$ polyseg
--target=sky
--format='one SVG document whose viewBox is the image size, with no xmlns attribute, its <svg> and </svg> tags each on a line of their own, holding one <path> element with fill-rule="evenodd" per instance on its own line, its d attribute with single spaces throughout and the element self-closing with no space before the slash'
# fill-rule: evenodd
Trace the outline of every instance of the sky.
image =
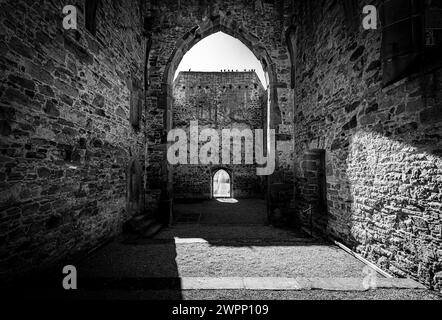
<svg viewBox="0 0 442 320">
<path fill-rule="evenodd" d="M 192 47 L 185 55 L 179 65 L 175 75 L 175 79 L 180 71 L 205 71 L 220 71 L 225 69 L 242 71 L 247 70 L 254 69 L 261 81 L 264 87 L 268 87 L 265 79 L 264 72 L 259 61 L 251 51 L 240 41 L 222 32 L 219 32 L 205 38 Z"/>
</svg>

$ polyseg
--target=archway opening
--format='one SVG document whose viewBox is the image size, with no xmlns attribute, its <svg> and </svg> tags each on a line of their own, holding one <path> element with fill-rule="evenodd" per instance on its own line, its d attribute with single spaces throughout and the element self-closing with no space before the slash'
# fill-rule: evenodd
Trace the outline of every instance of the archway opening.
<svg viewBox="0 0 442 320">
<path fill-rule="evenodd" d="M 232 181 L 228 172 L 222 169 L 220 169 L 214 173 L 212 181 L 213 185 L 213 197 L 216 198 L 231 198 L 232 194 Z"/>
<path fill-rule="evenodd" d="M 186 52 L 176 70 L 172 88 L 171 127 L 176 130 L 180 129 L 188 134 L 187 164 L 180 163 L 171 167 L 172 175 L 173 196 L 175 200 L 199 200 L 231 197 L 233 193 L 240 198 L 264 198 L 263 179 L 257 175 L 257 166 L 249 156 L 253 152 L 254 134 L 257 129 L 266 132 L 268 124 L 268 89 L 266 73 L 256 55 L 241 41 L 223 32 L 216 32 L 199 41 Z M 212 174 L 218 165 L 237 177 L 232 193 L 227 185 L 219 184 L 215 186 Z M 203 157 L 207 155 L 205 147 L 207 141 L 214 140 L 204 138 L 202 132 L 208 129 L 216 132 L 216 150 L 211 149 L 208 154 L 217 153 L 210 157 L 210 162 L 204 161 Z M 225 130 L 230 130 L 233 136 L 237 132 L 249 131 L 250 136 L 231 137 L 230 142 L 224 141 L 222 137 Z M 198 160 L 190 154 L 191 144 L 198 140 Z M 215 177 L 223 179 L 229 175 L 223 170 Z M 220 194 L 213 193 L 217 190 L 224 190 Z M 236 157 L 240 155 L 241 162 L 236 161 Z M 198 128 L 191 124 L 198 122 Z M 224 154 L 227 146 L 228 152 Z"/>
<path fill-rule="evenodd" d="M 167 164 L 167 188 L 163 191 L 170 204 L 169 209 L 170 222 L 176 221 L 181 213 L 180 204 L 189 202 L 214 199 L 221 200 L 229 198 L 215 198 L 213 192 L 213 174 L 215 166 L 225 168 L 231 177 L 235 174 L 235 183 L 231 183 L 230 197 L 234 196 L 242 205 L 248 202 L 261 203 L 263 207 L 256 211 L 265 212 L 266 195 L 268 191 L 269 176 L 257 176 L 253 155 L 252 165 L 246 161 L 245 146 L 251 140 L 244 136 L 238 144 L 241 150 L 235 149 L 235 138 L 231 140 L 231 163 L 225 164 L 222 154 L 222 130 L 249 129 L 254 135 L 256 128 L 263 132 L 264 157 L 268 154 L 269 129 L 275 129 L 280 122 L 281 116 L 278 105 L 275 67 L 270 56 L 264 47 L 250 41 L 257 37 L 241 28 L 231 28 L 237 26 L 227 18 L 214 24 L 208 23 L 192 28 L 178 43 L 169 60 L 164 78 L 163 95 L 167 110 L 164 125 L 167 135 L 171 129 L 183 129 L 187 134 L 187 168 L 182 170 L 184 166 Z M 190 129 L 190 120 L 197 121 L 199 126 L 196 132 L 208 129 L 218 130 L 220 151 L 217 159 L 204 163 L 192 163 L 191 147 L 192 133 Z M 241 154 L 242 162 L 233 164 L 233 156 Z M 251 113 L 243 109 L 253 105 L 255 110 Z M 198 156 L 204 141 L 198 141 Z M 184 106 L 180 113 L 176 104 Z M 168 138 L 168 147 L 175 143 Z M 196 65 L 188 65 L 193 61 Z M 196 51 L 196 57 L 191 57 Z"/>
<path fill-rule="evenodd" d="M 175 81 L 180 72 L 190 71 L 209 72 L 236 72 L 255 71 L 264 88 L 268 88 L 268 76 L 264 70 L 261 63 L 250 49 L 238 39 L 220 31 L 208 36 L 201 40 L 188 50 L 180 62 L 174 74 Z"/>
</svg>

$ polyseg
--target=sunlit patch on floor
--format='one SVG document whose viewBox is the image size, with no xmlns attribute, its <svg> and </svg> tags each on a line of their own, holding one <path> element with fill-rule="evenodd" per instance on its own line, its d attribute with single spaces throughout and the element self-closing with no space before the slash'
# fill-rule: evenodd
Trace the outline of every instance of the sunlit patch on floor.
<svg viewBox="0 0 442 320">
<path fill-rule="evenodd" d="M 232 204 L 240 202 L 236 199 L 232 198 L 218 198 L 216 199 L 218 202 L 225 203 L 232 203 Z"/>
</svg>

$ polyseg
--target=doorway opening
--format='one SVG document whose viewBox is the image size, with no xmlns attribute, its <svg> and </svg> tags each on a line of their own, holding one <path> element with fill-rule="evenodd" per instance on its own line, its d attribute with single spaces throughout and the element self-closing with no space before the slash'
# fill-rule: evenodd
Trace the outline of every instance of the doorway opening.
<svg viewBox="0 0 442 320">
<path fill-rule="evenodd" d="M 230 176 L 228 172 L 222 169 L 220 169 L 214 173 L 212 181 L 213 198 L 231 198 L 232 196 L 232 181 Z"/>
<path fill-rule="evenodd" d="M 171 197 L 176 201 L 205 200 L 236 197 L 244 199 L 264 198 L 261 180 L 257 175 L 257 165 L 249 161 L 246 154 L 253 141 L 243 134 L 243 130 L 262 130 L 267 133 L 268 119 L 268 75 L 254 53 L 240 40 L 221 31 L 208 35 L 193 46 L 184 54 L 174 74 L 171 90 L 171 103 L 169 113 L 170 128 L 183 130 L 199 140 L 198 158 L 190 165 L 189 152 L 186 158 L 189 162 L 182 161 L 168 168 L 170 176 L 169 183 Z M 207 149 L 207 141 L 202 132 L 207 129 L 218 134 L 218 140 L 214 140 L 214 148 Z M 228 129 L 238 132 L 226 143 L 221 140 L 221 132 Z M 198 128 L 192 129 L 190 124 L 197 122 Z M 200 156 L 209 156 L 208 161 L 202 161 Z M 235 174 L 235 183 L 233 190 L 231 178 Z M 239 163 L 234 161 L 239 154 L 241 159 Z M 221 159 L 224 152 L 231 153 Z M 187 155 L 184 149 L 180 154 Z M 225 170 L 217 172 L 221 168 Z"/>
<path fill-rule="evenodd" d="M 237 29 L 236 24 L 227 19 L 208 24 L 204 23 L 193 29 L 177 45 L 169 60 L 163 82 L 168 85 L 163 87 L 162 93 L 167 109 L 164 126 L 167 133 L 174 129 L 181 129 L 190 134 L 190 121 L 198 121 L 199 132 L 206 129 L 221 131 L 225 129 L 252 130 L 260 129 L 264 131 L 264 153 L 269 152 L 269 129 L 275 129 L 280 122 L 281 114 L 278 105 L 276 85 L 277 81 L 273 63 L 269 54 L 263 47 L 258 47 L 249 40 L 254 37 L 245 30 Z M 201 208 L 200 212 L 206 212 L 206 217 L 201 217 L 200 222 L 214 221 L 209 213 L 217 213 L 216 209 L 225 211 L 221 204 L 232 206 L 229 199 L 242 199 L 238 203 L 244 206 L 262 202 L 262 206 L 253 212 L 263 212 L 264 220 L 266 215 L 265 196 L 270 178 L 262 179 L 256 175 L 256 165 L 241 161 L 241 165 L 222 160 L 222 162 L 197 163 L 192 165 L 167 165 L 165 172 L 167 176 L 167 186 L 163 196 L 168 199 L 170 206 L 164 210 L 169 215 L 171 223 L 178 221 L 189 212 L 195 210 L 194 206 L 207 203 L 217 208 Z M 241 158 L 245 159 L 247 139 L 241 138 L 240 142 L 231 141 L 231 160 L 233 155 L 232 149 L 239 150 L 238 145 L 241 144 Z M 219 180 L 213 167 L 222 164 L 230 179 Z M 223 153 L 220 146 L 220 150 L 207 152 L 210 156 Z M 199 145 L 203 146 L 207 141 L 200 140 Z M 174 142 L 168 141 L 168 147 Z M 250 202 L 242 201 L 250 198 Z M 247 219 L 241 215 L 242 221 Z M 233 184 L 233 174 L 236 178 Z"/>
</svg>

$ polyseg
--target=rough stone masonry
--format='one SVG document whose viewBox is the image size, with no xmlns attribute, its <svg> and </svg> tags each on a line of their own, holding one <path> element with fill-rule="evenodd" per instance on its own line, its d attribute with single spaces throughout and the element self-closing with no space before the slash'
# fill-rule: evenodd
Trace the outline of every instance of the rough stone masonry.
<svg viewBox="0 0 442 320">
<path fill-rule="evenodd" d="M 292 184 L 294 193 L 290 214 L 299 223 L 306 207 L 313 206 L 315 230 L 342 242 L 386 270 L 398 276 L 410 276 L 435 289 L 442 290 L 442 102 L 441 53 L 440 1 L 426 1 L 426 8 L 408 8 L 410 13 L 424 21 L 427 47 L 421 47 L 424 41 L 404 45 L 387 42 L 401 37 L 388 37 L 395 28 L 388 28 L 390 15 L 377 30 L 364 30 L 360 23 L 365 0 L 309 1 L 286 0 L 226 1 L 211 0 L 73 1 L 79 12 L 78 30 L 64 30 L 62 26 L 64 0 L 31 2 L 22 0 L 0 2 L 0 271 L 2 278 L 16 277 L 51 266 L 64 258 L 83 253 L 120 232 L 123 223 L 139 212 L 159 218 L 169 215 L 174 197 L 173 170 L 166 162 L 167 132 L 172 128 L 174 103 L 173 76 L 183 56 L 194 44 L 216 32 L 222 31 L 242 41 L 259 59 L 268 78 L 267 97 L 268 127 L 276 130 L 277 170 L 267 181 L 269 186 L 279 183 Z M 402 19 L 406 26 L 398 29 L 410 39 L 420 39 L 418 34 L 411 36 L 413 19 Z M 137 205 L 129 205 L 131 190 L 137 190 Z M 382 11 L 381 0 L 369 1 Z M 92 2 L 98 4 L 96 14 L 91 14 Z"/>
<path fill-rule="evenodd" d="M 131 158 L 138 157 L 144 164 L 145 127 L 135 128 L 129 122 L 129 107 L 134 85 L 143 79 L 145 40 L 142 35 L 140 12 L 137 7 L 105 0 L 97 13 L 97 31 L 95 35 L 84 28 L 84 15 L 79 14 L 79 30 L 64 31 L 61 24 L 64 1 L 3 1 L 0 5 L 0 51 L 1 162 L 0 169 L 1 190 L 0 243 L 1 276 L 11 276 L 42 269 L 63 258 L 87 250 L 120 231 L 122 223 L 129 217 L 126 211 L 126 168 Z M 83 10 L 83 0 L 76 5 Z"/>
<path fill-rule="evenodd" d="M 267 94 L 255 71 L 235 72 L 180 72 L 174 82 L 173 128 L 180 128 L 186 131 L 190 140 L 189 128 L 191 121 L 198 121 L 199 132 L 206 128 L 214 128 L 221 138 L 221 129 L 236 129 L 240 130 L 249 129 L 264 129 L 267 104 Z M 242 164 L 233 164 L 234 145 L 230 149 L 230 164 L 225 164 L 220 161 L 216 164 L 183 165 L 173 166 L 173 190 L 175 199 L 212 199 L 211 187 L 213 175 L 220 168 L 227 170 L 234 181 L 233 186 L 233 198 L 258 198 L 263 197 L 263 179 L 256 175 L 255 164 L 245 164 L 245 141 L 240 141 L 238 146 L 241 151 Z M 221 155 L 223 146 L 219 143 L 219 155 Z"/>
</svg>

